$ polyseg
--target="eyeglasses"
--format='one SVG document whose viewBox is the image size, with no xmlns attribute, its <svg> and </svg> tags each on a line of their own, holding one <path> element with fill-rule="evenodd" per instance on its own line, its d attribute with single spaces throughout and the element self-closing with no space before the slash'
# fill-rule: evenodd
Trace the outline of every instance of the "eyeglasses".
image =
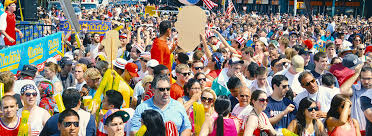
<svg viewBox="0 0 372 136">
<path fill-rule="evenodd" d="M 166 87 L 168 88 L 157 88 L 158 90 L 162 92 L 167 91 L 171 90 L 170 89 L 170 87 Z"/>
<path fill-rule="evenodd" d="M 209 103 L 213 102 L 213 98 L 201 97 L 201 101 L 204 102 Z"/>
<path fill-rule="evenodd" d="M 179 73 L 182 74 L 183 76 L 187 76 L 191 75 L 191 72 L 187 72 L 185 73 Z"/>
<path fill-rule="evenodd" d="M 355 39 L 355 41 L 361 41 L 361 39 Z"/>
<path fill-rule="evenodd" d="M 148 61 L 150 60 L 148 60 L 141 58 L 140 60 L 145 62 L 146 64 Z"/>
<path fill-rule="evenodd" d="M 201 90 L 201 88 L 199 87 L 197 88 L 191 88 L 191 90 Z"/>
<path fill-rule="evenodd" d="M 289 85 L 282 85 L 282 88 L 289 88 Z"/>
<path fill-rule="evenodd" d="M 268 102 L 270 100 L 268 99 L 261 98 L 257 100 L 261 101 L 259 102 Z"/>
<path fill-rule="evenodd" d="M 199 82 L 208 80 L 205 78 L 201 78 L 196 80 L 200 81 Z"/>
<path fill-rule="evenodd" d="M 195 70 L 200 70 L 204 69 L 204 67 L 194 67 Z"/>
<path fill-rule="evenodd" d="M 35 93 L 25 93 L 24 95 L 28 97 L 30 97 L 32 95 L 34 97 L 38 96 L 37 95 L 37 92 L 33 92 Z"/>
<path fill-rule="evenodd" d="M 66 129 L 66 127 L 70 127 L 72 124 L 76 127 L 79 127 L 79 122 L 63 122 L 63 125 Z"/>
<path fill-rule="evenodd" d="M 248 95 L 240 95 L 240 97 L 245 97 L 250 98 L 250 96 Z"/>
<path fill-rule="evenodd" d="M 318 111 L 320 109 L 317 107 L 310 107 L 306 109 L 310 112 L 312 112 L 313 110 Z"/>
<path fill-rule="evenodd" d="M 316 80 L 315 79 L 311 80 L 311 81 L 306 83 L 305 86 L 309 86 L 311 83 L 315 83 Z"/>
<path fill-rule="evenodd" d="M 365 50 L 365 48 L 358 48 L 358 50 Z"/>
</svg>

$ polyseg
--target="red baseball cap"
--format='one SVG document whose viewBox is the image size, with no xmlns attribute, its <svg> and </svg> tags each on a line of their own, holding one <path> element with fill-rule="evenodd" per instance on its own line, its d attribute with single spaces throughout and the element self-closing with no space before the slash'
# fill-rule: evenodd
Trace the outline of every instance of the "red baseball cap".
<svg viewBox="0 0 372 136">
<path fill-rule="evenodd" d="M 134 63 L 127 63 L 125 66 L 125 70 L 127 70 L 132 77 L 139 77 L 138 72 L 138 66 Z"/>
<path fill-rule="evenodd" d="M 340 87 L 344 82 L 345 82 L 351 77 L 354 75 L 355 71 L 349 68 L 342 65 L 342 63 L 338 64 L 335 64 L 331 66 L 330 71 L 337 79 Z"/>
</svg>

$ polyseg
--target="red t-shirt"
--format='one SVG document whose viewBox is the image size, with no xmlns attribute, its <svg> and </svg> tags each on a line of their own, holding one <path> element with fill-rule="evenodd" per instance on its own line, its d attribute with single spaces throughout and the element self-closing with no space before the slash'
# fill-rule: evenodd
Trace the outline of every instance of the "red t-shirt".
<svg viewBox="0 0 372 136">
<path fill-rule="evenodd" d="M 170 50 L 167 44 L 167 41 L 162 40 L 158 38 L 156 38 L 153 43 L 152 48 L 150 52 L 151 52 L 151 59 L 154 59 L 158 61 L 160 65 L 161 64 L 162 64 L 168 67 L 169 71 L 171 71 L 171 65 L 170 54 Z"/>
<path fill-rule="evenodd" d="M 1 119 L 0 117 L 0 136 L 17 136 L 18 134 L 18 132 L 20 124 L 20 118 L 18 118 L 18 120 L 17 124 L 14 128 L 10 128 L 5 125 Z"/>
<path fill-rule="evenodd" d="M 16 33 L 15 29 L 16 23 L 16 17 L 14 13 L 9 13 L 11 12 L 6 11 L 7 16 L 6 17 L 7 26 L 5 31 L 9 36 L 15 40 L 16 40 Z M 4 41 L 5 45 L 12 46 L 12 45 L 16 45 L 16 42 L 11 43 L 8 39 L 4 37 Z"/>
<path fill-rule="evenodd" d="M 182 87 L 176 83 L 174 83 L 173 85 L 172 83 L 170 90 L 170 94 L 171 98 L 175 99 L 176 100 L 181 97 L 184 96 L 184 92 L 183 87 Z"/>
</svg>

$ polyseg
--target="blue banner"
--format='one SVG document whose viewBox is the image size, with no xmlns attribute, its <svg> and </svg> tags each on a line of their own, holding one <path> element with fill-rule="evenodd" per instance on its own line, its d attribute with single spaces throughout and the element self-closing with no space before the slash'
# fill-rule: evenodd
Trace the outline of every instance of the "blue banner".
<svg viewBox="0 0 372 136">
<path fill-rule="evenodd" d="M 60 54 L 62 51 L 61 41 L 62 37 L 62 32 L 60 32 L 44 37 L 40 38 L 20 44 L 13 46 L 0 50 L 0 72 L 5 71 L 10 71 L 16 74 L 18 70 L 22 70 L 24 64 L 25 65 L 31 64 L 37 66 L 38 70 L 42 70 L 44 67 L 45 61 L 49 58 L 53 57 L 60 58 L 59 52 Z"/>
<path fill-rule="evenodd" d="M 82 25 L 86 25 L 88 29 L 88 32 L 96 33 L 104 33 L 112 29 L 112 25 L 111 22 L 101 21 L 93 20 L 81 21 L 83 20 L 79 21 L 80 27 L 80 31 L 82 26 Z M 71 31 L 71 26 L 69 22 L 67 21 L 61 21 L 60 24 L 60 31 Z"/>
</svg>

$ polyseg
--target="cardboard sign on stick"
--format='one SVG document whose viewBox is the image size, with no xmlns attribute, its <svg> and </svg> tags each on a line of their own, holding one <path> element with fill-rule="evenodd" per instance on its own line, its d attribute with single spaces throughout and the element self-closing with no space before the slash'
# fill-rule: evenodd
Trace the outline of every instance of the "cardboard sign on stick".
<svg viewBox="0 0 372 136">
<path fill-rule="evenodd" d="M 200 7 L 196 6 L 187 6 L 182 8 L 179 12 L 177 17 L 177 21 L 175 24 L 176 29 L 178 32 L 178 46 L 185 50 L 186 51 L 191 51 L 195 49 L 200 43 L 200 33 L 204 32 L 207 18 L 205 12 Z"/>
<path fill-rule="evenodd" d="M 111 31 L 107 31 L 105 35 L 105 39 L 103 39 L 101 43 L 104 47 L 106 55 L 107 55 L 107 60 L 110 62 L 108 63 L 112 63 L 112 59 L 113 61 L 116 57 L 118 48 L 117 48 L 120 43 L 119 36 L 119 32 L 115 30 L 109 30 Z"/>
</svg>

